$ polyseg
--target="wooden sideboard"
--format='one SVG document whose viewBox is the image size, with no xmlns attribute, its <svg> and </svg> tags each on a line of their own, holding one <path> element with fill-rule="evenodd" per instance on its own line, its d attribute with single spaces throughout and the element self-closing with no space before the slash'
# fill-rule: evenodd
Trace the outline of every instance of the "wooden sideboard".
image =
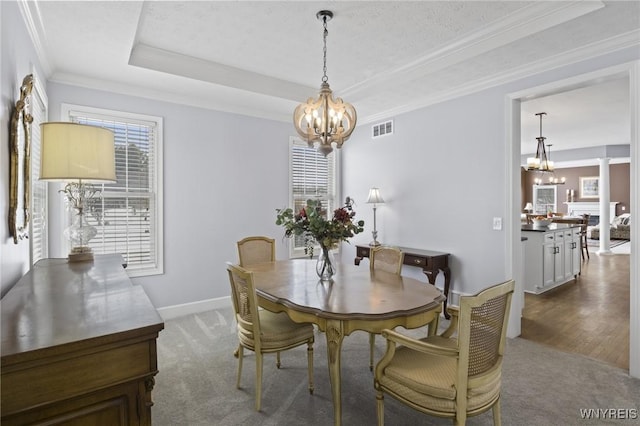
<svg viewBox="0 0 640 426">
<path fill-rule="evenodd" d="M 51 425 L 151 425 L 151 393 L 157 368 L 156 338 L 165 325 L 142 288 L 132 284 L 125 271 L 121 255 L 98 255 L 93 262 L 68 263 L 66 259 L 42 259 L 1 299 L 1 424 L 6 425 L 42 424 Z"/>
<path fill-rule="evenodd" d="M 450 287 L 451 277 L 451 272 L 448 263 L 449 253 L 427 250 L 399 247 L 404 254 L 403 265 L 421 267 L 430 284 L 435 285 L 436 277 L 441 269 L 444 274 L 444 288 L 443 292 L 445 297 L 443 311 L 445 318 L 449 319 L 450 315 L 447 310 L 447 304 Z M 356 245 L 356 254 L 355 263 L 357 266 L 364 257 L 369 258 L 372 246 Z"/>
</svg>

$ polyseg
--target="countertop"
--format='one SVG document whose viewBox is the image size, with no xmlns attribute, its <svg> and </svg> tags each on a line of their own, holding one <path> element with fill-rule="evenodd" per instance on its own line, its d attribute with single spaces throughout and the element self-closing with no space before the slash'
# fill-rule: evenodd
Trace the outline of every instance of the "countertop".
<svg viewBox="0 0 640 426">
<path fill-rule="evenodd" d="M 522 231 L 545 232 L 559 230 L 574 228 L 582 226 L 579 224 L 552 223 L 547 226 L 537 226 L 533 224 L 522 224 L 521 229 Z"/>
</svg>

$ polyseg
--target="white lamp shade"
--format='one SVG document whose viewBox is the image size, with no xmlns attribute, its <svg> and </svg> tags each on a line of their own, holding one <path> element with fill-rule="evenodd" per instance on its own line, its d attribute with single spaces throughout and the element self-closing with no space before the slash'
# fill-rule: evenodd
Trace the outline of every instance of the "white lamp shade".
<svg viewBox="0 0 640 426">
<path fill-rule="evenodd" d="M 368 200 L 367 198 L 367 203 L 379 204 L 384 203 L 384 201 L 380 194 L 380 192 L 378 188 L 374 187 L 369 190 Z"/>
<path fill-rule="evenodd" d="M 48 122 L 41 124 L 41 156 L 40 179 L 55 181 L 72 181 L 81 180 L 88 183 L 116 182 L 114 133 L 107 129 L 95 126 L 64 122 Z"/>
</svg>

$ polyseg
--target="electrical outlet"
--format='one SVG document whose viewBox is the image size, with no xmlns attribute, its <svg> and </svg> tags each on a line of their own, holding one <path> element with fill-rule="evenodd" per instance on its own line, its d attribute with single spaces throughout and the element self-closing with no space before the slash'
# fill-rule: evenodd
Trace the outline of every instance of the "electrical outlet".
<svg viewBox="0 0 640 426">
<path fill-rule="evenodd" d="M 625 205 L 624 207 L 623 205 L 621 208 L 622 211 L 625 211 L 626 209 Z"/>
<path fill-rule="evenodd" d="M 502 218 L 498 217 L 494 217 L 493 220 L 493 230 L 501 230 L 502 228 Z"/>
</svg>

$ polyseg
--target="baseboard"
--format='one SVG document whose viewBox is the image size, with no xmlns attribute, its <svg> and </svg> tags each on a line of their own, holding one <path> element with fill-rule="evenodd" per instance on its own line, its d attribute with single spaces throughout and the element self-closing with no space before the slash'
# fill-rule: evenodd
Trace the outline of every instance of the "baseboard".
<svg viewBox="0 0 640 426">
<path fill-rule="evenodd" d="M 158 308 L 157 311 L 163 320 L 167 320 L 193 314 L 212 310 L 231 307 L 231 303 L 230 296 L 217 298 L 188 303 Z"/>
</svg>

